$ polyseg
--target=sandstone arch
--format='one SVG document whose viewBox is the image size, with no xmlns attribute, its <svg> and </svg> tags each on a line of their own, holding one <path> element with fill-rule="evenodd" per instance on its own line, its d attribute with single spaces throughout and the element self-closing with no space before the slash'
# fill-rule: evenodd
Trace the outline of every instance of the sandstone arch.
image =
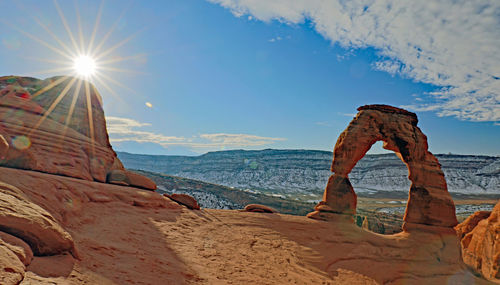
<svg viewBox="0 0 500 285">
<path fill-rule="evenodd" d="M 416 114 L 401 109 L 386 105 L 366 105 L 358 108 L 358 113 L 348 126 L 341 134 L 336 142 L 331 169 L 334 174 L 330 176 L 322 201 L 315 207 L 315 212 L 309 214 L 308 217 L 319 219 L 329 219 L 331 213 L 351 215 L 355 214 L 357 197 L 349 180 L 348 175 L 356 164 L 366 153 L 375 142 L 384 141 L 383 147 L 396 153 L 407 166 L 411 183 L 404 219 L 405 224 L 420 224 L 445 227 L 452 227 L 457 224 L 454 202 L 447 190 L 446 182 L 440 164 L 434 155 L 428 151 L 427 138 L 417 126 L 418 120 Z"/>
</svg>

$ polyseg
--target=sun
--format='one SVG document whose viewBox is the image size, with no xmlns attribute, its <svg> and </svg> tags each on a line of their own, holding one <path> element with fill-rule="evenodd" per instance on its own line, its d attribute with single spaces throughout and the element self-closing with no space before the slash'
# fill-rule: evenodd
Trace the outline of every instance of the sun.
<svg viewBox="0 0 500 285">
<path fill-rule="evenodd" d="M 53 2 L 70 41 L 68 44 L 39 19 L 33 15 L 34 21 L 50 35 L 54 41 L 48 41 L 43 37 L 39 37 L 8 23 L 11 28 L 58 54 L 56 59 L 41 57 L 32 58 L 38 61 L 49 63 L 55 67 L 33 73 L 38 74 L 61 72 L 66 74 L 53 80 L 47 85 L 33 93 L 30 98 L 34 98 L 58 86 L 64 85 L 59 94 L 33 128 L 33 130 L 37 129 L 52 112 L 68 93 L 73 95 L 65 122 L 64 128 L 60 129 L 64 138 L 77 104 L 82 102 L 86 105 L 92 151 L 94 153 L 95 136 L 94 130 L 92 100 L 91 96 L 94 92 L 99 100 L 100 96 L 97 90 L 96 85 L 105 89 L 117 100 L 121 100 L 120 95 L 108 84 L 113 84 L 119 87 L 135 92 L 134 90 L 114 79 L 109 73 L 122 72 L 136 74 L 135 70 L 118 67 L 128 61 L 145 59 L 146 54 L 142 53 L 130 56 L 122 57 L 115 51 L 139 34 L 135 33 L 115 44 L 106 44 L 125 13 L 126 7 L 120 16 L 99 41 L 97 38 L 104 0 L 100 5 L 91 35 L 84 37 L 81 19 L 77 2 L 75 0 L 76 22 L 79 31 L 74 34 L 58 2 L 54 0 Z M 146 102 L 147 107 L 152 108 L 153 104 Z M 87 100 L 78 100 L 78 96 L 82 96 Z M 30 136 L 33 131 L 31 130 L 26 137 Z M 53 46 L 52 42 L 59 43 Z"/>
<path fill-rule="evenodd" d="M 74 64 L 73 66 L 75 71 L 79 76 L 87 78 L 95 74 L 96 70 L 96 64 L 95 60 L 91 57 L 87 55 L 80 55 L 74 59 Z"/>
</svg>

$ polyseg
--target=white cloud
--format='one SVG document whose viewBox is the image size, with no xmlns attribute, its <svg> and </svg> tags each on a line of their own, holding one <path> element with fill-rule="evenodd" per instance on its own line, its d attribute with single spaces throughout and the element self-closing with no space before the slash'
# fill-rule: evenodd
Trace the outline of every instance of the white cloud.
<svg viewBox="0 0 500 285">
<path fill-rule="evenodd" d="M 269 144 L 273 143 L 277 141 L 284 141 L 284 138 L 279 138 L 265 137 L 253 135 L 245 134 L 237 134 L 217 133 L 212 134 L 202 134 L 198 136 L 210 142 L 208 145 L 222 146 L 227 147 L 243 147 L 260 146 Z M 202 147 L 208 144 L 201 144 Z"/>
<path fill-rule="evenodd" d="M 277 37 L 269 39 L 268 41 L 271 42 L 281 41 L 282 39 L 282 37 L 278 36 Z"/>
<path fill-rule="evenodd" d="M 257 147 L 272 144 L 278 141 L 283 141 L 287 139 L 281 138 L 265 137 L 247 134 L 232 134 L 224 133 L 202 134 L 188 138 L 173 136 L 168 136 L 145 130 L 143 129 L 152 125 L 148 123 L 143 123 L 129 118 L 113 117 L 106 117 L 108 134 L 109 132 L 110 142 L 117 143 L 131 141 L 142 143 L 153 143 L 158 144 L 164 147 L 175 146 L 182 146 L 205 151 L 218 149 L 229 148 Z"/>
<path fill-rule="evenodd" d="M 454 116 L 464 120 L 481 121 L 500 121 L 500 1 L 492 0 L 453 0 L 431 1 L 393 0 L 361 0 L 355 1 L 333 0 L 208 0 L 229 9 L 237 16 L 250 15 L 259 20 L 265 21 L 276 20 L 291 24 L 303 23 L 306 18 L 313 22 L 316 30 L 326 38 L 346 48 L 360 48 L 373 47 L 378 50 L 380 59 L 372 65 L 377 69 L 441 87 L 439 91 L 431 93 L 427 101 L 404 106 L 416 110 L 433 110 L 441 116 Z"/>
<path fill-rule="evenodd" d="M 185 141 L 184 137 L 166 136 L 164 135 L 142 130 L 138 130 L 136 129 L 152 125 L 148 123 L 142 123 L 132 119 L 127 118 L 113 117 L 106 117 L 108 134 L 109 134 L 111 142 L 115 142 L 134 141 L 142 143 L 145 142 L 151 142 L 166 146 L 173 143 Z"/>
</svg>

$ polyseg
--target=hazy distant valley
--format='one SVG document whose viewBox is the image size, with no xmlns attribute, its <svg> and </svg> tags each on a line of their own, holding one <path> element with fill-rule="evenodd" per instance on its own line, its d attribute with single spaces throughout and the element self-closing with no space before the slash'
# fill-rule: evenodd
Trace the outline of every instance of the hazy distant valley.
<svg viewBox="0 0 500 285">
<path fill-rule="evenodd" d="M 242 209 L 246 204 L 258 203 L 270 206 L 283 213 L 303 215 L 313 210 L 315 203 L 321 199 L 330 171 L 332 153 L 325 151 L 299 150 L 273 150 L 251 151 L 235 150 L 229 151 L 212 152 L 198 156 L 180 156 L 142 155 L 118 152 L 119 158 L 127 168 L 139 170 L 140 173 L 153 179 L 158 186 L 158 191 L 162 193 L 184 193 L 193 196 L 203 208 L 226 209 Z M 400 229 L 408 195 L 409 185 L 407 168 L 395 154 L 383 154 L 381 155 L 366 155 L 356 166 L 349 176 L 358 195 L 357 222 L 360 226 L 364 219 L 368 218 L 371 230 L 383 233 L 395 231 Z M 461 220 L 479 210 L 490 210 L 500 196 L 500 158 L 485 156 L 453 155 L 436 155 L 441 163 L 447 180 L 449 190 L 455 198 L 457 217 Z"/>
<path fill-rule="evenodd" d="M 144 170 L 204 181 L 254 192 L 312 202 L 320 198 L 329 176 L 332 153 L 326 151 L 304 150 L 269 150 L 247 151 L 240 150 L 211 152 L 198 156 L 182 156 L 142 155 L 118 152 L 118 156 L 127 168 Z M 455 195 L 481 195 L 491 196 L 500 195 L 500 157 L 464 155 L 442 155 L 436 155 L 442 165 L 448 185 L 448 190 Z M 400 159 L 394 154 L 381 154 L 379 155 L 366 155 L 356 166 L 350 174 L 350 179 L 358 195 L 368 197 L 383 197 L 406 198 L 410 184 L 406 167 Z"/>
</svg>

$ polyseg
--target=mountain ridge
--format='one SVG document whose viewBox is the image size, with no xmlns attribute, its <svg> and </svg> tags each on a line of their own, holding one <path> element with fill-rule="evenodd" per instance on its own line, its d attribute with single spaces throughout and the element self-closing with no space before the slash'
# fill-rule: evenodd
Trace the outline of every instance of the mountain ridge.
<svg viewBox="0 0 500 285">
<path fill-rule="evenodd" d="M 264 149 L 266 150 L 233 150 L 209 152 L 199 156 L 142 155 L 123 152 L 117 152 L 118 156 L 127 168 L 151 171 L 214 183 L 227 186 L 262 191 L 270 191 L 277 194 L 289 195 L 294 194 L 306 195 L 312 193 L 321 193 L 330 173 L 330 168 L 332 157 L 332 152 L 319 150 L 286 150 Z M 436 156 L 441 163 L 448 185 L 449 191 L 453 193 L 470 194 L 500 194 L 500 157 L 479 155 L 437 154 Z M 393 153 L 385 154 L 367 154 L 356 166 L 350 175 L 351 181 L 357 193 L 375 193 L 385 191 L 408 191 L 410 183 L 407 178 L 408 170 L 402 161 Z"/>
</svg>

